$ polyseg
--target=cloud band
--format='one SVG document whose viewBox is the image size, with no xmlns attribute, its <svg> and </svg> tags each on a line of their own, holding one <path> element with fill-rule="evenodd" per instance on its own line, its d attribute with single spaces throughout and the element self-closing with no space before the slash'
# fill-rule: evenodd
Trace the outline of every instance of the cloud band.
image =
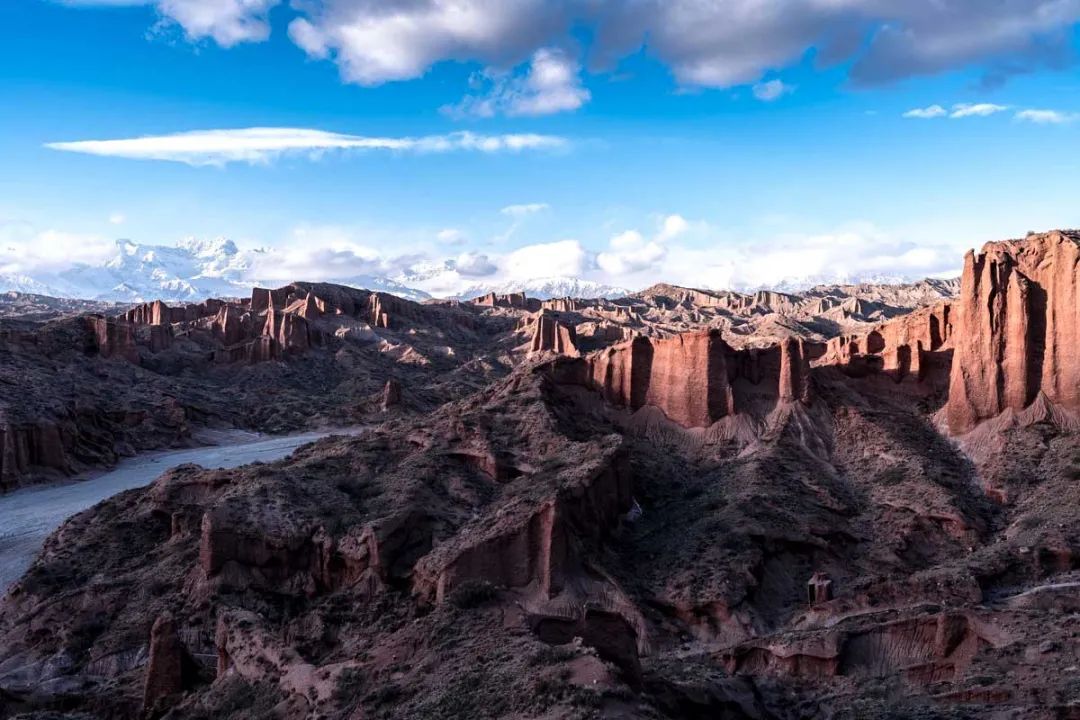
<svg viewBox="0 0 1080 720">
<path fill-rule="evenodd" d="M 304 128 L 248 128 L 203 130 L 126 139 L 73 141 L 48 143 L 47 147 L 55 150 L 129 159 L 179 162 L 194 166 L 221 166 L 231 163 L 264 164 L 286 155 L 296 155 L 313 159 L 332 151 L 381 151 L 422 154 L 428 153 L 473 152 L 490 153 L 564 149 L 570 144 L 565 138 L 550 135 L 528 134 L 483 135 L 467 132 L 415 137 L 373 137 L 336 133 Z"/>
</svg>

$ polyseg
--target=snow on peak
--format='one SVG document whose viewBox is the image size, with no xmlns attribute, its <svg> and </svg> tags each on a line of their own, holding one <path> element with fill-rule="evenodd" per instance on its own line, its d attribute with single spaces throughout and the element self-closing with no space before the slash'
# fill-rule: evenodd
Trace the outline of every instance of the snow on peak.
<svg viewBox="0 0 1080 720">
<path fill-rule="evenodd" d="M 493 292 L 500 294 L 523 292 L 528 296 L 543 300 L 555 298 L 570 297 L 586 299 L 595 298 L 619 298 L 630 294 L 627 289 L 598 282 L 569 276 L 559 276 L 506 281 L 495 283 L 476 283 L 465 288 L 459 292 L 458 297 L 467 299 Z"/>
<path fill-rule="evenodd" d="M 218 260 L 237 255 L 241 252 L 232 240 L 222 237 L 207 239 L 188 237 L 177 242 L 177 248 L 187 251 L 196 257 L 205 258 L 213 258 Z"/>
</svg>

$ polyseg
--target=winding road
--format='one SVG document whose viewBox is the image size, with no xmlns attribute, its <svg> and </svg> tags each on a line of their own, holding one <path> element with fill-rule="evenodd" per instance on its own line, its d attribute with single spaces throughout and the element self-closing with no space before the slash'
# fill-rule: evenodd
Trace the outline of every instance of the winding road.
<svg viewBox="0 0 1080 720">
<path fill-rule="evenodd" d="M 69 517 L 121 491 L 147 485 L 167 470 L 183 464 L 194 463 L 209 469 L 236 467 L 258 461 L 273 461 L 287 456 L 300 446 L 332 434 L 355 434 L 357 430 L 339 430 L 269 438 L 248 433 L 222 434 L 220 443 L 214 446 L 149 454 L 123 460 L 113 470 L 96 475 L 86 480 L 28 487 L 0 496 L 0 595 L 28 569 L 48 536 Z"/>
</svg>

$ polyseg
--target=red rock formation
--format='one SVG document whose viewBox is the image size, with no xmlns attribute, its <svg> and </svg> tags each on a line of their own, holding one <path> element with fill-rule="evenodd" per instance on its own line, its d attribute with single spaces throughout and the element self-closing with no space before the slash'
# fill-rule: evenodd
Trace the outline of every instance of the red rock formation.
<svg viewBox="0 0 1080 720">
<path fill-rule="evenodd" d="M 242 309 L 232 305 L 223 305 L 218 311 L 212 323 L 212 330 L 215 336 L 226 346 L 231 346 L 244 341 L 248 332 L 245 323 L 244 313 Z"/>
<path fill-rule="evenodd" d="M 167 322 L 171 322 L 171 315 L 170 308 L 163 302 L 158 300 L 151 303 L 141 305 L 128 311 L 127 316 L 127 320 L 133 324 L 144 325 L 162 324 Z"/>
<path fill-rule="evenodd" d="M 202 318 L 214 316 L 224 303 L 219 300 L 210 299 L 203 303 L 186 305 L 182 307 L 171 307 L 160 300 L 140 305 L 128 311 L 123 317 L 132 325 L 163 325 L 186 322 L 193 322 Z"/>
<path fill-rule="evenodd" d="M 641 336 L 590 355 L 578 362 L 555 365 L 556 382 L 591 386 L 600 391 L 609 403 L 635 411 L 646 406 L 658 407 L 671 420 L 687 428 L 709 427 L 722 418 L 744 412 L 765 414 L 780 403 L 809 402 L 810 362 L 820 357 L 824 350 L 823 345 L 792 339 L 772 348 L 734 350 L 722 338 L 719 330 L 707 330 L 661 339 Z"/>
<path fill-rule="evenodd" d="M 779 381 L 779 398 L 784 401 L 798 401 L 809 402 L 809 385 L 810 361 L 804 341 L 798 338 L 791 337 L 781 342 L 780 347 L 781 363 Z"/>
<path fill-rule="evenodd" d="M 530 345 L 530 353 L 551 352 L 558 354 L 577 357 L 578 352 L 576 345 L 576 335 L 574 327 L 560 322 L 557 315 L 542 310 L 536 318 Z"/>
<path fill-rule="evenodd" d="M 573 298 L 555 298 L 546 300 L 541 303 L 541 309 L 564 313 L 577 311 L 584 303 Z"/>
<path fill-rule="evenodd" d="M 283 309 L 287 304 L 287 299 L 290 288 L 286 287 L 272 290 L 263 288 L 253 288 L 250 305 L 253 312 L 260 312 L 265 311 L 271 308 L 278 309 Z"/>
<path fill-rule="evenodd" d="M 899 381 L 911 376 L 918 380 L 926 379 L 928 373 L 947 374 L 947 357 L 941 362 L 935 362 L 936 356 L 950 348 L 953 332 L 951 302 L 944 302 L 932 307 L 923 308 L 881 324 L 864 334 L 838 336 L 827 343 L 825 354 L 817 364 L 824 365 L 842 365 L 855 375 L 883 371 L 891 374 Z"/>
<path fill-rule="evenodd" d="M 525 293 L 513 293 L 502 295 L 493 292 L 472 300 L 473 304 L 483 307 L 498 307 L 522 309 L 530 311 L 535 311 L 541 308 L 541 304 L 539 300 L 527 297 Z"/>
<path fill-rule="evenodd" d="M 539 597 L 547 597 L 560 592 L 574 557 L 575 538 L 599 540 L 615 526 L 631 504 L 631 478 L 626 456 L 619 450 L 593 465 L 581 468 L 574 480 L 568 483 L 552 498 L 537 504 L 508 506 L 498 526 L 481 528 L 475 533 L 464 533 L 457 542 L 442 544 L 418 563 L 414 575 L 414 590 L 424 601 L 442 603 L 457 587 L 480 581 L 499 586 L 518 588 L 531 587 Z"/>
<path fill-rule="evenodd" d="M 277 358 L 284 354 L 292 352 L 301 352 L 311 347 L 311 341 L 307 322 L 303 317 L 289 312 L 268 310 L 266 314 L 266 320 L 263 330 L 263 337 L 269 339 L 270 358 Z M 264 359 L 264 347 L 268 343 L 262 342 L 256 350 L 256 358 Z"/>
<path fill-rule="evenodd" d="M 300 316 L 309 321 L 315 320 L 319 318 L 323 311 L 320 307 L 320 305 L 313 293 L 309 293 L 303 302 L 303 304 L 299 311 Z"/>
<path fill-rule="evenodd" d="M 54 424 L 46 422 L 29 425 L 15 426 L 3 423 L 0 418 L 0 488 L 9 489 L 18 486 L 21 477 L 34 467 L 46 468 L 59 471 L 66 474 L 70 473 L 71 468 L 60 428 Z"/>
<path fill-rule="evenodd" d="M 134 362 L 138 362 L 138 355 L 135 345 L 135 339 L 132 326 L 129 322 L 122 320 L 113 320 L 97 315 L 92 315 L 84 317 L 89 328 L 94 335 L 94 341 L 99 353 L 104 357 L 121 357 Z"/>
<path fill-rule="evenodd" d="M 401 385 L 396 379 L 391 379 L 386 382 L 384 388 L 381 403 L 381 408 L 384 412 L 400 404 L 401 400 Z"/>
<path fill-rule="evenodd" d="M 152 628 L 149 646 L 149 659 L 144 683 L 143 702 L 143 713 L 163 710 L 168 701 L 184 691 L 183 679 L 184 651 L 174 620 L 170 614 L 164 614 L 157 618 Z"/>
<path fill-rule="evenodd" d="M 387 297 L 377 293 L 369 296 L 368 303 L 369 321 L 372 326 L 382 328 L 390 328 L 390 314 L 388 311 L 395 303 Z"/>
<path fill-rule="evenodd" d="M 174 337 L 172 325 L 149 325 L 148 342 L 151 352 L 157 353 L 167 349 L 172 346 Z"/>
<path fill-rule="evenodd" d="M 950 431 L 958 434 L 971 430 L 982 420 L 993 418 L 1008 409 L 1020 411 L 1032 404 L 1041 393 L 1052 404 L 1070 411 L 1080 411 L 1080 265 L 1080 233 L 1052 232 L 1020 240 L 986 244 L 981 253 L 966 255 L 960 295 L 955 305 L 955 351 L 946 416 Z"/>
</svg>

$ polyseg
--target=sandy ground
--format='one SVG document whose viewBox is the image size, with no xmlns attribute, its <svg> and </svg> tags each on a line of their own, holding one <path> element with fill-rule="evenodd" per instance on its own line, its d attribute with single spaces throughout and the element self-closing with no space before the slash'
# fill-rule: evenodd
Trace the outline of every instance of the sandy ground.
<svg viewBox="0 0 1080 720">
<path fill-rule="evenodd" d="M 216 446 L 149 454 L 121 461 L 113 471 L 94 475 L 86 480 L 30 487 L 0 496 L 0 591 L 4 591 L 27 570 L 48 535 L 69 517 L 121 491 L 146 485 L 170 468 L 187 463 L 194 463 L 207 468 L 230 468 L 258 461 L 266 462 L 283 458 L 302 445 L 333 433 L 322 432 L 258 439 L 257 434 L 238 433 L 221 433 L 214 437 Z M 356 431 L 345 430 L 338 433 L 352 433 Z"/>
</svg>

